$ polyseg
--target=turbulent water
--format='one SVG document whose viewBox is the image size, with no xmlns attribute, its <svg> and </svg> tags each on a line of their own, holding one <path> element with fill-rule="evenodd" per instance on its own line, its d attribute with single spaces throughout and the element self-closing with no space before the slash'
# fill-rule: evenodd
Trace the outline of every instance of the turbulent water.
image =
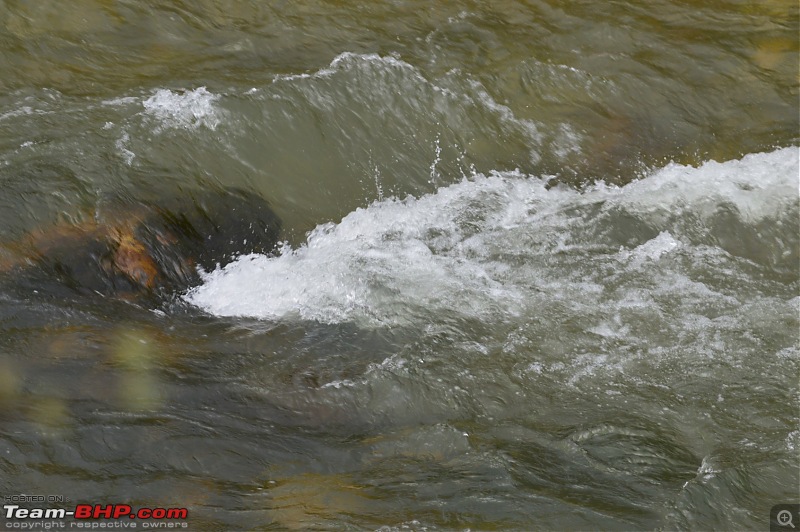
<svg viewBox="0 0 800 532">
<path fill-rule="evenodd" d="M 522 529 L 766 529 L 773 504 L 800 502 L 800 155 L 798 60 L 800 21 L 796 2 L 523 2 L 113 2 L 81 0 L 68 9 L 56 2 L 0 2 L 0 496 L 55 494 L 79 503 L 188 508 L 190 529 Z M 47 227 L 86 224 L 89 211 L 101 220 L 118 205 L 108 198 L 159 201 L 217 187 L 235 187 L 266 198 L 283 221 L 282 241 L 273 255 L 246 254 L 201 276 L 203 282 L 156 304 L 75 292 L 51 279 L 24 277 L 4 265 L 25 260 L 24 235 Z"/>
</svg>

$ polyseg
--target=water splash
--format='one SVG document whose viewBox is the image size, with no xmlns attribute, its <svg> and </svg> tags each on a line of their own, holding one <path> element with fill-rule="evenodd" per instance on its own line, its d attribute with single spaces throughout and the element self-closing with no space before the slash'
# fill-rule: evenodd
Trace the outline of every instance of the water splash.
<svg viewBox="0 0 800 532">
<path fill-rule="evenodd" d="M 210 93 L 204 86 L 199 88 L 182 92 L 176 92 L 165 89 L 160 89 L 142 103 L 146 113 L 154 117 L 160 121 L 163 127 L 170 128 L 178 128 L 195 129 L 202 126 L 212 130 L 216 129 L 220 122 L 219 112 L 213 103 L 219 99 L 219 95 Z"/>
<path fill-rule="evenodd" d="M 730 305 L 737 301 L 736 294 L 700 280 L 703 267 L 730 268 L 747 286 L 747 267 L 781 268 L 769 259 L 772 255 L 724 240 L 726 226 L 719 224 L 718 215 L 755 231 L 764 223 L 785 228 L 762 241 L 765 247 L 781 247 L 796 255 L 798 246 L 792 225 L 797 213 L 796 184 L 798 149 L 789 148 L 724 163 L 709 162 L 698 168 L 672 164 L 646 178 L 620 188 L 599 184 L 583 192 L 564 187 L 548 188 L 544 180 L 510 172 L 481 175 L 418 198 L 387 199 L 350 213 L 337 224 L 322 224 L 310 233 L 306 244 L 295 249 L 286 246 L 278 257 L 250 255 L 204 276 L 204 284 L 187 293 L 186 300 L 216 315 L 279 319 L 292 317 L 331 323 L 354 321 L 367 325 L 424 323 L 433 316 L 460 316 L 495 322 L 536 314 L 543 304 L 567 300 L 572 308 L 625 308 L 654 305 L 653 294 L 681 292 L 683 300 Z M 623 328 L 624 324 L 595 323 L 595 327 Z M 642 292 L 641 275 L 648 276 L 648 292 Z M 752 263 L 763 255 L 765 263 Z"/>
</svg>

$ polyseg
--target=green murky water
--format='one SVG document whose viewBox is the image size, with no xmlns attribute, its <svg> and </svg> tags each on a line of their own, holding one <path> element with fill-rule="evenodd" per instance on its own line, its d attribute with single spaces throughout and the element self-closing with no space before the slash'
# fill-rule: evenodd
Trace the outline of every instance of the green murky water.
<svg viewBox="0 0 800 532">
<path fill-rule="evenodd" d="M 564 2 L 560 1 L 430 2 L 79 1 L 0 2 L 0 265 L 25 260 L 24 235 L 42 228 L 108 220 L 116 199 L 180 198 L 190 191 L 235 187 L 264 197 L 284 222 L 278 256 L 248 256 L 203 277 L 205 282 L 158 305 L 79 293 L 53 279 L 0 273 L 0 494 L 62 494 L 76 503 L 188 508 L 191 529 L 765 529 L 772 504 L 796 501 L 800 487 L 800 321 L 798 5 L 788 1 Z"/>
</svg>

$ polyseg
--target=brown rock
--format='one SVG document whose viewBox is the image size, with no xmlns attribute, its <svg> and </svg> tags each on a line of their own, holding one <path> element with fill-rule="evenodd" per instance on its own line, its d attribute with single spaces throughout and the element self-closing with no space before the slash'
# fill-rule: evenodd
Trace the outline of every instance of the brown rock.
<svg viewBox="0 0 800 532">
<path fill-rule="evenodd" d="M 33 231 L 18 241 L 0 247 L 0 273 L 12 283 L 25 277 L 25 286 L 41 286 L 44 291 L 52 282 L 80 293 L 95 293 L 128 299 L 143 296 L 163 297 L 183 290 L 199 282 L 198 267 L 208 270 L 226 264 L 242 254 L 273 252 L 278 240 L 280 221 L 262 197 L 235 188 L 187 193 L 181 197 L 157 202 L 116 200 L 92 213 L 85 213 L 85 221 L 80 223 L 62 223 Z"/>
</svg>

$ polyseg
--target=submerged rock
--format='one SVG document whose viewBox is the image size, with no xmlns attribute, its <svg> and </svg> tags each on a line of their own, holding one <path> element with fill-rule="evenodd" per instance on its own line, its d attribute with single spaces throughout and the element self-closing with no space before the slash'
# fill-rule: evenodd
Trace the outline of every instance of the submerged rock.
<svg viewBox="0 0 800 532">
<path fill-rule="evenodd" d="M 200 282 L 199 269 L 212 270 L 219 265 L 225 265 L 241 254 L 258 253 L 267 254 L 274 251 L 280 231 L 280 221 L 265 200 L 258 195 L 237 189 L 218 189 L 185 193 L 181 196 L 158 201 L 113 200 L 104 208 L 88 214 L 83 222 L 59 224 L 33 231 L 17 242 L 5 245 L 6 253 L 0 256 L 0 271 L 10 282 L 32 287 L 40 283 L 44 290 L 51 282 L 79 293 L 95 293 L 127 299 L 142 297 L 163 297 L 185 289 Z"/>
</svg>

